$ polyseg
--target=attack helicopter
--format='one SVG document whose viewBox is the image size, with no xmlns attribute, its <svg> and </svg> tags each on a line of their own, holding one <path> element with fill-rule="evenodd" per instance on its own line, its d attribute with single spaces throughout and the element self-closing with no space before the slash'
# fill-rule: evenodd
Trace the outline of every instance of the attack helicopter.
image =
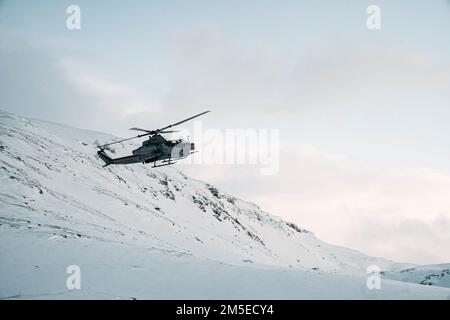
<svg viewBox="0 0 450 320">
<path fill-rule="evenodd" d="M 170 165 L 176 163 L 176 160 L 183 159 L 195 152 L 195 144 L 181 139 L 173 140 L 169 140 L 163 137 L 162 134 L 177 132 L 177 130 L 166 130 L 181 124 L 205 114 L 211 111 L 208 110 L 178 122 L 171 124 L 159 129 L 149 130 L 135 127 L 128 129 L 131 130 L 145 132 L 136 136 L 120 140 L 97 146 L 98 150 L 97 154 L 105 163 L 104 167 L 114 164 L 117 165 L 123 165 L 137 163 L 153 163 L 153 167 L 158 167 Z M 143 137 L 148 136 L 149 138 L 143 142 L 140 147 L 132 151 L 132 155 L 122 157 L 113 159 L 106 154 L 105 150 L 109 150 L 110 146 L 116 144 L 126 141 Z M 156 163 L 160 161 L 160 165 Z"/>
</svg>

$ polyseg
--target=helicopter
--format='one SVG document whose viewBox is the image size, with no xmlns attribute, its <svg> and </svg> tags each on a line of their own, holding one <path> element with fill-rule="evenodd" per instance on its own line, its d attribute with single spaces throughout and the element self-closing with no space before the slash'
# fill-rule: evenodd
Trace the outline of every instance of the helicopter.
<svg viewBox="0 0 450 320">
<path fill-rule="evenodd" d="M 173 160 L 183 159 L 195 152 L 195 144 L 182 139 L 172 140 L 165 139 L 162 134 L 177 132 L 177 130 L 166 130 L 181 124 L 205 114 L 211 111 L 208 110 L 178 122 L 159 129 L 151 130 L 143 129 L 135 127 L 128 129 L 131 130 L 145 132 L 136 136 L 120 140 L 97 146 L 98 150 L 97 154 L 105 163 L 104 167 L 114 164 L 117 165 L 123 165 L 137 163 L 153 163 L 153 167 L 158 167 L 171 165 L 177 162 Z M 105 150 L 112 150 L 108 148 L 115 144 L 134 139 L 143 137 L 145 136 L 149 136 L 148 140 L 143 141 L 142 145 L 138 148 L 132 151 L 132 155 L 116 158 L 113 159 L 106 154 Z M 156 165 L 159 160 L 160 164 Z"/>
</svg>

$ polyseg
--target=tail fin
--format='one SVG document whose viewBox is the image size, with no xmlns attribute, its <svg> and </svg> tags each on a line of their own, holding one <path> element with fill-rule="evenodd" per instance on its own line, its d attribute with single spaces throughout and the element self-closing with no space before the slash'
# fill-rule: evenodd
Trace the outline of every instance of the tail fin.
<svg viewBox="0 0 450 320">
<path fill-rule="evenodd" d="M 105 153 L 103 149 L 100 149 L 97 153 L 99 156 L 105 163 L 104 167 L 110 165 L 112 163 L 112 159 Z"/>
</svg>

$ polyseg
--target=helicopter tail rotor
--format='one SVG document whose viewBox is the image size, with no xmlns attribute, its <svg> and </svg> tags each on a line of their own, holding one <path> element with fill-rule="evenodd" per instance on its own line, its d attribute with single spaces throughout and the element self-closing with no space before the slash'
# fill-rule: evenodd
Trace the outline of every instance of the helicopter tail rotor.
<svg viewBox="0 0 450 320">
<path fill-rule="evenodd" d="M 97 153 L 101 159 L 105 162 L 105 165 L 102 167 L 105 167 L 111 164 L 112 164 L 113 160 L 113 159 L 108 156 L 104 151 L 104 149 L 100 149 Z"/>
</svg>

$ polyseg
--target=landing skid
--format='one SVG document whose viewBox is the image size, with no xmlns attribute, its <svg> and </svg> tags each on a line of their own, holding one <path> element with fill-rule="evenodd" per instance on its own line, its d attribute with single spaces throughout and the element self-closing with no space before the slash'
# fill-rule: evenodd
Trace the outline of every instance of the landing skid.
<svg viewBox="0 0 450 320">
<path fill-rule="evenodd" d="M 152 168 L 163 167 L 163 166 L 167 166 L 177 163 L 175 162 L 174 162 L 169 159 L 170 160 L 165 160 L 161 161 L 164 163 L 162 164 L 157 165 L 156 162 L 156 160 L 153 164 Z"/>
</svg>

